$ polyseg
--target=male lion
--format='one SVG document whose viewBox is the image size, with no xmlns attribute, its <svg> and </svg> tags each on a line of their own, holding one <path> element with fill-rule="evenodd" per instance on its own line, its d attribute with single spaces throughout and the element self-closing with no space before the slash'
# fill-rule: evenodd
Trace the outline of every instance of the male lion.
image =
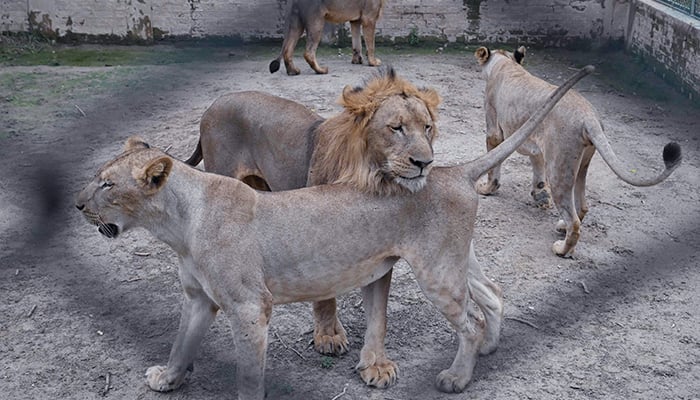
<svg viewBox="0 0 700 400">
<path fill-rule="evenodd" d="M 681 163 L 681 147 L 676 143 L 669 143 L 663 148 L 664 171 L 654 178 L 644 178 L 630 173 L 631 168 L 624 166 L 612 149 L 604 133 L 599 117 L 591 104 L 577 92 L 571 90 L 544 120 L 535 133 L 517 151 L 529 156 L 533 169 L 532 195 L 538 206 L 549 207 L 551 197 L 563 218 L 556 224 L 556 230 L 566 235 L 564 240 L 557 240 L 552 247 L 555 254 L 564 257 L 571 256 L 579 237 L 581 221 L 588 211 L 585 195 L 586 174 L 592 157 L 597 149 L 604 160 L 617 176 L 633 186 L 649 186 L 657 184 L 667 178 Z M 554 86 L 530 74 L 520 64 L 525 56 L 525 48 L 521 47 L 513 53 L 500 50 L 491 51 L 485 47 L 479 47 L 474 54 L 483 70 L 486 80 L 485 101 L 487 148 L 490 151 L 498 146 L 522 125 L 547 96 Z M 478 183 L 478 193 L 485 195 L 492 194 L 499 188 L 500 165 L 488 172 L 487 181 Z"/>
<path fill-rule="evenodd" d="M 375 57 L 375 30 L 376 22 L 380 17 L 385 0 L 293 0 L 286 22 L 286 30 L 280 55 L 270 63 L 269 69 L 272 74 L 280 68 L 280 59 L 284 59 L 287 75 L 298 75 L 301 71 L 293 64 L 293 53 L 297 42 L 303 33 L 307 33 L 304 57 L 307 62 L 314 71 L 319 74 L 324 74 L 328 73 L 328 68 L 319 66 L 316 59 L 316 51 L 320 42 L 325 21 L 338 24 L 350 21 L 353 53 L 352 64 L 362 64 L 362 46 L 360 34 L 362 28 L 367 49 L 368 65 L 373 66 L 379 66 L 382 62 Z"/>
<path fill-rule="evenodd" d="M 437 135 L 437 109 L 440 99 L 435 89 L 419 88 L 397 76 L 392 68 L 387 68 L 360 87 L 345 87 L 339 103 L 345 108 L 341 113 L 325 120 L 302 105 L 286 99 L 255 91 L 233 93 L 220 97 L 205 111 L 200 124 L 200 137 L 196 150 L 186 162 L 195 167 L 203 158 L 206 171 L 236 178 L 260 190 L 286 190 L 326 183 L 348 183 L 363 191 L 381 194 L 417 191 L 422 188 L 433 165 L 433 142 Z M 335 299 L 313 304 L 315 318 L 314 341 L 316 350 L 322 353 L 343 354 L 347 349 L 348 342 L 345 330 L 337 317 Z"/>
<path fill-rule="evenodd" d="M 283 192 L 258 192 L 234 178 L 202 172 L 178 161 L 135 138 L 128 139 L 124 153 L 103 166 L 77 197 L 76 207 L 105 237 L 114 238 L 130 228 L 143 227 L 173 248 L 180 258 L 179 273 L 185 295 L 180 326 L 167 366 L 153 366 L 146 371 L 147 383 L 152 390 L 167 391 L 177 389 L 192 369 L 196 350 L 220 308 L 230 318 L 238 358 L 237 379 L 239 399 L 262 399 L 264 395 L 264 375 L 268 328 L 273 304 L 328 299 L 361 286 L 368 324 L 358 367 L 363 372 L 375 371 L 376 379 L 395 379 L 395 365 L 385 354 L 386 310 L 392 265 L 402 256 L 410 265 L 422 290 L 457 330 L 459 344 L 453 364 L 437 376 L 436 385 L 441 392 L 461 392 L 471 378 L 478 354 L 494 351 L 498 342 L 503 309 L 499 288 L 483 274 L 474 254 L 472 237 L 478 199 L 474 186 L 477 179 L 515 150 L 569 88 L 593 68 L 586 68 L 557 90 L 519 131 L 492 152 L 461 166 L 435 169 L 426 188 L 410 196 L 381 196 L 357 190 L 347 184 L 323 185 Z M 472 298 L 485 317 L 475 322 L 468 309 Z"/>
</svg>

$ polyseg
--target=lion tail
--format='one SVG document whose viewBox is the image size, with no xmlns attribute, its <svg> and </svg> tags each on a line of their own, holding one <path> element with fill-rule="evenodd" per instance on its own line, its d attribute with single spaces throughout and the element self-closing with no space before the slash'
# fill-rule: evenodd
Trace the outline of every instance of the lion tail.
<svg viewBox="0 0 700 400">
<path fill-rule="evenodd" d="M 187 164 L 191 166 L 196 166 L 202 161 L 203 157 L 201 143 L 201 141 L 198 141 L 196 148 L 194 152 L 188 159 L 184 161 Z"/>
<path fill-rule="evenodd" d="M 274 73 L 278 71 L 280 68 L 280 58 L 282 57 L 278 57 L 278 58 L 271 61 L 269 65 L 269 69 L 270 73 Z"/>
<path fill-rule="evenodd" d="M 473 186 L 480 177 L 491 169 L 500 164 L 508 157 L 524 142 L 525 142 L 556 104 L 565 94 L 569 90 L 581 79 L 585 76 L 593 72 L 595 68 L 591 65 L 587 65 L 570 78 L 563 84 L 553 91 L 545 103 L 519 128 L 506 140 L 486 154 L 472 161 L 465 165 L 468 179 Z"/>
<path fill-rule="evenodd" d="M 644 177 L 637 175 L 637 169 L 626 166 L 618 157 L 613 150 L 598 120 L 587 122 L 586 127 L 587 135 L 598 151 L 603 159 L 616 175 L 629 184 L 636 186 L 653 186 L 665 180 L 681 163 L 682 157 L 681 146 L 675 142 L 671 142 L 665 145 L 663 149 L 662 156 L 665 167 L 663 171 L 656 176 L 651 176 Z"/>
</svg>

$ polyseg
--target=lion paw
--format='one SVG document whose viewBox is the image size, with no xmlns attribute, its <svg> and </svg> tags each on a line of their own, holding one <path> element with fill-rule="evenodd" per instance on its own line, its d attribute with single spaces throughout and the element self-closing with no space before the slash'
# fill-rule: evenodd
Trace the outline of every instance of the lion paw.
<svg viewBox="0 0 700 400">
<path fill-rule="evenodd" d="M 536 207 L 544 209 L 548 209 L 552 207 L 551 195 L 547 189 L 543 189 L 535 191 L 534 190 L 530 193 L 535 201 Z"/>
<path fill-rule="evenodd" d="M 479 349 L 479 354 L 482 355 L 487 355 L 492 353 L 496 351 L 498 347 L 499 342 L 499 338 L 497 335 L 496 337 L 489 340 L 485 340 L 480 344 Z"/>
<path fill-rule="evenodd" d="M 362 56 L 355 50 L 353 50 L 352 64 L 362 64 L 363 62 Z"/>
<path fill-rule="evenodd" d="M 436 385 L 439 390 L 446 393 L 461 393 L 467 385 L 470 379 L 470 376 L 459 376 L 452 373 L 448 370 L 444 370 L 436 377 Z"/>
<path fill-rule="evenodd" d="M 287 74 L 290 76 L 295 76 L 300 74 L 300 69 L 296 67 L 288 67 L 287 69 L 286 67 Z"/>
<path fill-rule="evenodd" d="M 555 227 L 555 231 L 560 234 L 566 234 L 567 230 L 565 221 L 563 220 L 559 220 L 556 225 Z"/>
<path fill-rule="evenodd" d="M 349 343 L 344 329 L 339 323 L 334 327 L 323 329 L 317 326 L 317 327 L 314 333 L 314 347 L 316 351 L 322 354 L 341 355 L 347 352 Z M 339 330 L 336 328 L 340 326 Z"/>
<path fill-rule="evenodd" d="M 573 254 L 574 249 L 567 246 L 565 240 L 559 240 L 555 242 L 554 243 L 552 247 L 553 252 L 557 255 L 564 258 L 571 258 Z"/>
<path fill-rule="evenodd" d="M 168 376 L 167 370 L 167 366 L 153 366 L 148 368 L 145 374 L 146 382 L 150 389 L 160 392 L 166 392 L 174 390 L 180 387 L 185 378 L 185 374 L 179 377 L 178 376 L 172 377 Z"/>
<path fill-rule="evenodd" d="M 372 59 L 369 59 L 368 61 L 368 65 L 371 66 L 379 66 L 382 64 L 380 59 L 376 58 Z"/>
<path fill-rule="evenodd" d="M 376 362 L 370 365 L 363 367 L 359 365 L 356 367 L 359 371 L 362 379 L 367 385 L 379 388 L 386 388 L 392 385 L 396 382 L 398 375 L 398 367 L 393 361 L 386 359 L 381 362 Z"/>
<path fill-rule="evenodd" d="M 492 194 L 497 191 L 500 186 L 498 179 L 496 179 L 492 181 L 482 181 L 477 184 L 477 192 L 482 195 L 488 195 Z"/>
</svg>

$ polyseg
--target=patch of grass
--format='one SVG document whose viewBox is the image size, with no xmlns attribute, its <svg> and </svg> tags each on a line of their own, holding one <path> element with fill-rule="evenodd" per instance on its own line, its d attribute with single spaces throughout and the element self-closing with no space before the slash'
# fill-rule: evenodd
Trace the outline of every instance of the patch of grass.
<svg viewBox="0 0 700 400">
<path fill-rule="evenodd" d="M 86 67 L 175 64 L 206 60 L 216 62 L 227 61 L 243 55 L 247 57 L 262 52 L 269 54 L 269 46 L 244 44 L 231 41 L 226 47 L 219 41 L 211 41 L 172 43 L 166 43 L 143 46 L 139 45 L 73 45 L 57 44 L 37 36 L 36 35 L 0 35 L 0 66 L 35 66 L 39 65 L 54 66 L 73 66 Z"/>
<path fill-rule="evenodd" d="M 322 356 L 321 359 L 321 367 L 325 369 L 332 369 L 335 364 L 335 359 L 331 357 L 327 356 Z"/>
<path fill-rule="evenodd" d="M 418 31 L 416 27 L 413 27 L 410 32 L 407 39 L 409 45 L 413 46 L 415 47 L 419 45 L 421 41 L 419 35 L 418 36 Z"/>
</svg>

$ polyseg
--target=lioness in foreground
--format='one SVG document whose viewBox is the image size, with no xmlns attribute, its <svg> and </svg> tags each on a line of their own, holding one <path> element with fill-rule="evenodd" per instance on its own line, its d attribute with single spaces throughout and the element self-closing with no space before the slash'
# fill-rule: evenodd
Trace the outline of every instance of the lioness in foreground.
<svg viewBox="0 0 700 400">
<path fill-rule="evenodd" d="M 319 66 L 316 59 L 316 51 L 320 42 L 325 21 L 338 24 L 350 21 L 353 53 L 352 64 L 362 64 L 362 56 L 361 29 L 364 36 L 367 51 L 368 65 L 373 66 L 379 66 L 382 62 L 375 57 L 375 24 L 380 17 L 385 0 L 293 0 L 286 22 L 285 31 L 281 53 L 269 66 L 270 73 L 275 73 L 280 67 L 280 59 L 284 60 L 285 67 L 288 75 L 298 75 L 301 71 L 293 64 L 293 55 L 296 44 L 302 34 L 306 31 L 306 49 L 304 53 L 304 58 L 313 70 L 320 75 L 328 73 L 328 68 Z"/>
<path fill-rule="evenodd" d="M 681 147 L 676 143 L 668 143 L 663 150 L 664 169 L 657 177 L 647 178 L 634 175 L 629 167 L 624 166 L 612 149 L 604 133 L 598 116 L 592 105 L 578 93 L 572 89 L 544 120 L 535 133 L 517 151 L 530 157 L 533 169 L 532 196 L 539 207 L 549 207 L 552 198 L 559 211 L 562 219 L 556 224 L 556 230 L 566 235 L 563 240 L 557 240 L 552 247 L 554 253 L 563 257 L 571 256 L 579 237 L 581 222 L 588 211 L 585 195 L 586 174 L 591 160 L 597 148 L 605 162 L 624 181 L 635 186 L 651 186 L 659 183 L 668 177 L 681 163 Z M 552 90 L 554 86 L 530 74 L 520 64 L 525 56 L 525 48 L 521 47 L 513 53 L 500 50 L 491 51 L 485 47 L 481 47 L 474 52 L 487 81 L 485 90 L 486 138 L 487 150 L 491 151 L 520 127 L 539 106 Z M 500 187 L 500 165 L 489 171 L 487 181 L 478 183 L 478 192 L 485 195 L 492 194 Z"/>
<path fill-rule="evenodd" d="M 196 150 L 186 162 L 195 167 L 203 158 L 206 171 L 237 178 L 257 189 L 277 191 L 328 183 L 349 183 L 359 190 L 381 195 L 415 192 L 422 188 L 433 165 L 433 142 L 438 134 L 437 109 L 440 99 L 436 91 L 428 88 L 418 88 L 398 76 L 392 68 L 387 68 L 361 86 L 355 87 L 346 86 L 340 99 L 344 111 L 325 120 L 302 105 L 286 99 L 259 92 L 237 92 L 220 97 L 205 111 L 200 124 L 200 137 Z M 337 316 L 335 298 L 314 304 L 314 342 L 316 350 L 325 354 L 341 354 L 347 351 L 348 342 L 345 330 Z M 376 386 L 387 385 L 388 381 L 367 376 L 366 383 Z"/>
<path fill-rule="evenodd" d="M 472 237 L 478 197 L 473 185 L 479 177 L 515 150 L 567 90 L 593 68 L 588 66 L 556 91 L 530 121 L 494 151 L 462 166 L 435 169 L 424 189 L 410 196 L 379 196 L 359 191 L 346 184 L 324 185 L 284 192 L 260 193 L 234 178 L 202 172 L 178 161 L 135 138 L 128 139 L 124 153 L 103 166 L 77 198 L 76 206 L 103 235 L 112 238 L 133 227 L 143 227 L 173 248 L 180 258 L 179 273 L 185 295 L 180 326 L 167 366 L 153 366 L 146 371 L 147 384 L 152 390 L 167 391 L 178 388 L 192 369 L 196 350 L 220 308 L 231 320 L 238 359 L 237 380 L 239 399 L 263 399 L 268 326 L 273 305 L 298 301 L 317 301 L 331 298 L 361 286 L 368 324 L 358 368 L 395 369 L 384 350 L 388 288 L 392 266 L 402 256 L 410 265 L 422 290 L 457 330 L 459 345 L 453 364 L 437 376 L 436 385 L 441 392 L 461 392 L 471 378 L 477 355 L 495 351 L 499 337 L 503 308 L 498 287 L 484 276 L 474 255 Z M 476 321 L 469 312 L 470 298 L 483 311 L 484 321 Z"/>
</svg>

